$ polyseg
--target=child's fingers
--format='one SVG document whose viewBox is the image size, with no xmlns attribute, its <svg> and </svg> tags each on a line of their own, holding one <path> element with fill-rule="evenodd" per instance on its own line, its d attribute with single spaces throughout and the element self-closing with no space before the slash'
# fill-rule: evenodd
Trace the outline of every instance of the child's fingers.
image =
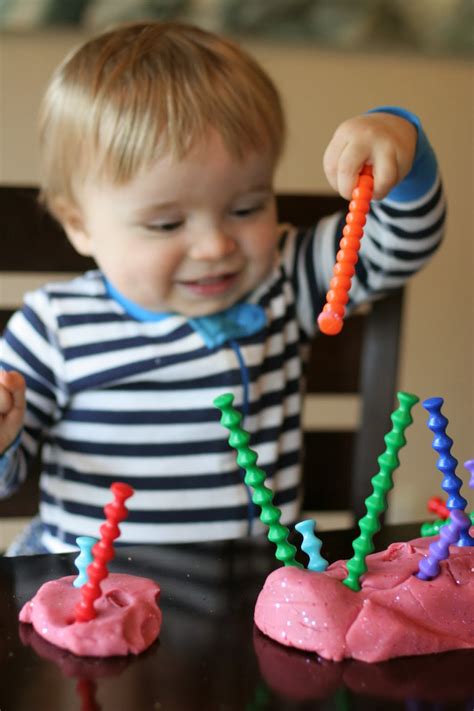
<svg viewBox="0 0 474 711">
<path fill-rule="evenodd" d="M 372 164 L 372 160 L 369 148 L 363 144 L 358 144 L 348 143 L 340 155 L 337 168 L 337 190 L 345 199 L 350 200 L 354 189 L 357 183 L 358 177 L 365 163 Z"/>
<path fill-rule="evenodd" d="M 333 189 L 337 192 L 338 190 L 338 182 L 337 178 L 338 172 L 338 167 L 340 156 L 347 144 L 348 138 L 340 132 L 336 132 L 326 149 L 323 158 L 323 167 L 328 181 Z"/>
<path fill-rule="evenodd" d="M 374 200 L 382 200 L 398 182 L 400 178 L 399 173 L 399 168 L 396 157 L 395 150 L 387 151 L 378 151 L 374 157 L 373 166 L 374 188 Z"/>
<path fill-rule="evenodd" d="M 13 398 L 9 391 L 0 384 L 0 416 L 5 415 L 10 412 L 13 407 Z"/>
<path fill-rule="evenodd" d="M 411 168 L 416 148 L 417 134 L 416 128 L 409 122 L 402 118 L 381 112 L 360 116 L 344 121 L 336 130 L 326 150 L 323 161 L 325 172 L 332 187 L 349 201 L 364 163 L 371 165 L 374 177 L 374 199 L 379 200 L 383 199 L 397 183 L 403 179 Z"/>
<path fill-rule="evenodd" d="M 14 408 L 23 409 L 25 405 L 25 396 L 26 384 L 22 375 L 14 371 L 5 372 L 3 370 L 0 374 L 0 414 L 4 415 L 9 412 Z"/>
<path fill-rule="evenodd" d="M 382 145 L 372 153 L 370 146 L 360 143 L 347 142 L 338 157 L 336 166 L 331 165 L 332 175 L 332 185 L 337 192 L 346 199 L 350 200 L 363 166 L 367 164 L 372 166 L 374 181 L 374 199 L 379 200 L 383 199 L 388 193 L 400 180 L 399 167 L 395 150 L 386 145 Z"/>
<path fill-rule="evenodd" d="M 24 378 L 17 372 L 8 372 L 2 371 L 0 374 L 0 453 L 6 450 L 15 439 L 23 424 L 25 409 L 25 391 L 26 387 Z"/>
</svg>

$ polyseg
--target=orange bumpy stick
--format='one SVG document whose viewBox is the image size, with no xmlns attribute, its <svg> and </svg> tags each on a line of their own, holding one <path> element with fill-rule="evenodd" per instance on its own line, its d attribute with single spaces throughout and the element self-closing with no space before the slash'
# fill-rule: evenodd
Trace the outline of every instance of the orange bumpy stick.
<svg viewBox="0 0 474 711">
<path fill-rule="evenodd" d="M 349 298 L 348 294 L 358 258 L 358 254 L 368 211 L 373 194 L 373 181 L 372 170 L 370 166 L 365 165 L 360 174 L 357 185 L 353 190 L 342 238 L 340 242 L 329 290 L 326 295 L 326 303 L 318 318 L 318 326 L 325 335 L 336 335 L 342 330 L 345 307 Z"/>
</svg>

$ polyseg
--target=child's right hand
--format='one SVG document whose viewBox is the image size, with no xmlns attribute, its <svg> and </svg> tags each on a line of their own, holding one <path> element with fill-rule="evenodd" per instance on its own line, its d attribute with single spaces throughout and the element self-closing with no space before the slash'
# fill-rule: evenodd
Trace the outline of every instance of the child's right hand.
<svg viewBox="0 0 474 711">
<path fill-rule="evenodd" d="M 14 442 L 23 425 L 26 406 L 25 396 L 26 384 L 22 375 L 14 371 L 0 371 L 0 455 Z"/>
</svg>

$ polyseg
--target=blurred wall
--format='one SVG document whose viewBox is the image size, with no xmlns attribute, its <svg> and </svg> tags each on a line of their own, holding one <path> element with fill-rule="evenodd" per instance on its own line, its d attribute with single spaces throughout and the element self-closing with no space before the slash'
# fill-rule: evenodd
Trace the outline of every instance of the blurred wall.
<svg viewBox="0 0 474 711">
<path fill-rule="evenodd" d="M 328 191 L 322 167 L 322 155 L 334 129 L 345 118 L 377 105 L 390 104 L 405 106 L 420 115 L 437 153 L 449 201 L 449 225 L 445 243 L 428 267 L 409 284 L 404 325 L 400 387 L 418 394 L 422 398 L 440 394 L 446 399 L 445 412 L 450 422 L 448 432 L 455 442 L 452 452 L 461 463 L 458 473 L 468 481 L 461 462 L 474 457 L 473 308 L 473 236 L 471 207 L 473 199 L 473 66 L 466 61 L 398 55 L 353 54 L 287 46 L 249 43 L 247 47 L 262 63 L 280 88 L 287 108 L 289 131 L 287 151 L 278 173 L 277 190 Z M 52 69 L 70 48 L 84 38 L 78 33 L 66 33 L 0 36 L 0 182 L 33 184 L 38 180 L 35 128 L 35 117 L 40 97 Z M 425 425 L 425 412 L 418 406 L 414 426 L 407 432 L 408 444 L 401 456 L 401 465 L 391 497 L 389 516 L 391 520 L 405 521 L 424 518 L 427 497 L 440 493 L 441 476 L 435 467 L 436 455 L 431 449 L 431 434 Z M 471 508 L 474 497 L 470 492 Z"/>
</svg>

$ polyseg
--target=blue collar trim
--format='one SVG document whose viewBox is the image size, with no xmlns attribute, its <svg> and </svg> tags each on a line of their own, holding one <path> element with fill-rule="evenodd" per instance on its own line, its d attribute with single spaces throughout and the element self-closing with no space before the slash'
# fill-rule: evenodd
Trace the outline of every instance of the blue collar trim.
<svg viewBox="0 0 474 711">
<path fill-rule="evenodd" d="M 138 321 L 147 322 L 157 322 L 166 319 L 173 314 L 169 312 L 155 312 L 144 308 L 133 302 L 127 298 L 116 289 L 106 277 L 103 277 L 104 282 L 108 295 L 115 301 L 121 305 L 126 312 L 128 314 Z"/>
<path fill-rule="evenodd" d="M 200 334 L 209 349 L 218 347 L 227 341 L 252 335 L 260 331 L 265 327 L 267 320 L 264 309 L 260 305 L 243 302 L 236 304 L 226 310 L 211 315 L 188 319 L 188 323 L 196 332 Z M 131 301 L 118 291 L 107 279 L 103 277 L 107 293 L 115 301 L 122 306 L 125 311 L 136 320 L 143 322 L 159 322 L 173 315 L 173 312 L 155 312 L 144 308 Z"/>
</svg>

